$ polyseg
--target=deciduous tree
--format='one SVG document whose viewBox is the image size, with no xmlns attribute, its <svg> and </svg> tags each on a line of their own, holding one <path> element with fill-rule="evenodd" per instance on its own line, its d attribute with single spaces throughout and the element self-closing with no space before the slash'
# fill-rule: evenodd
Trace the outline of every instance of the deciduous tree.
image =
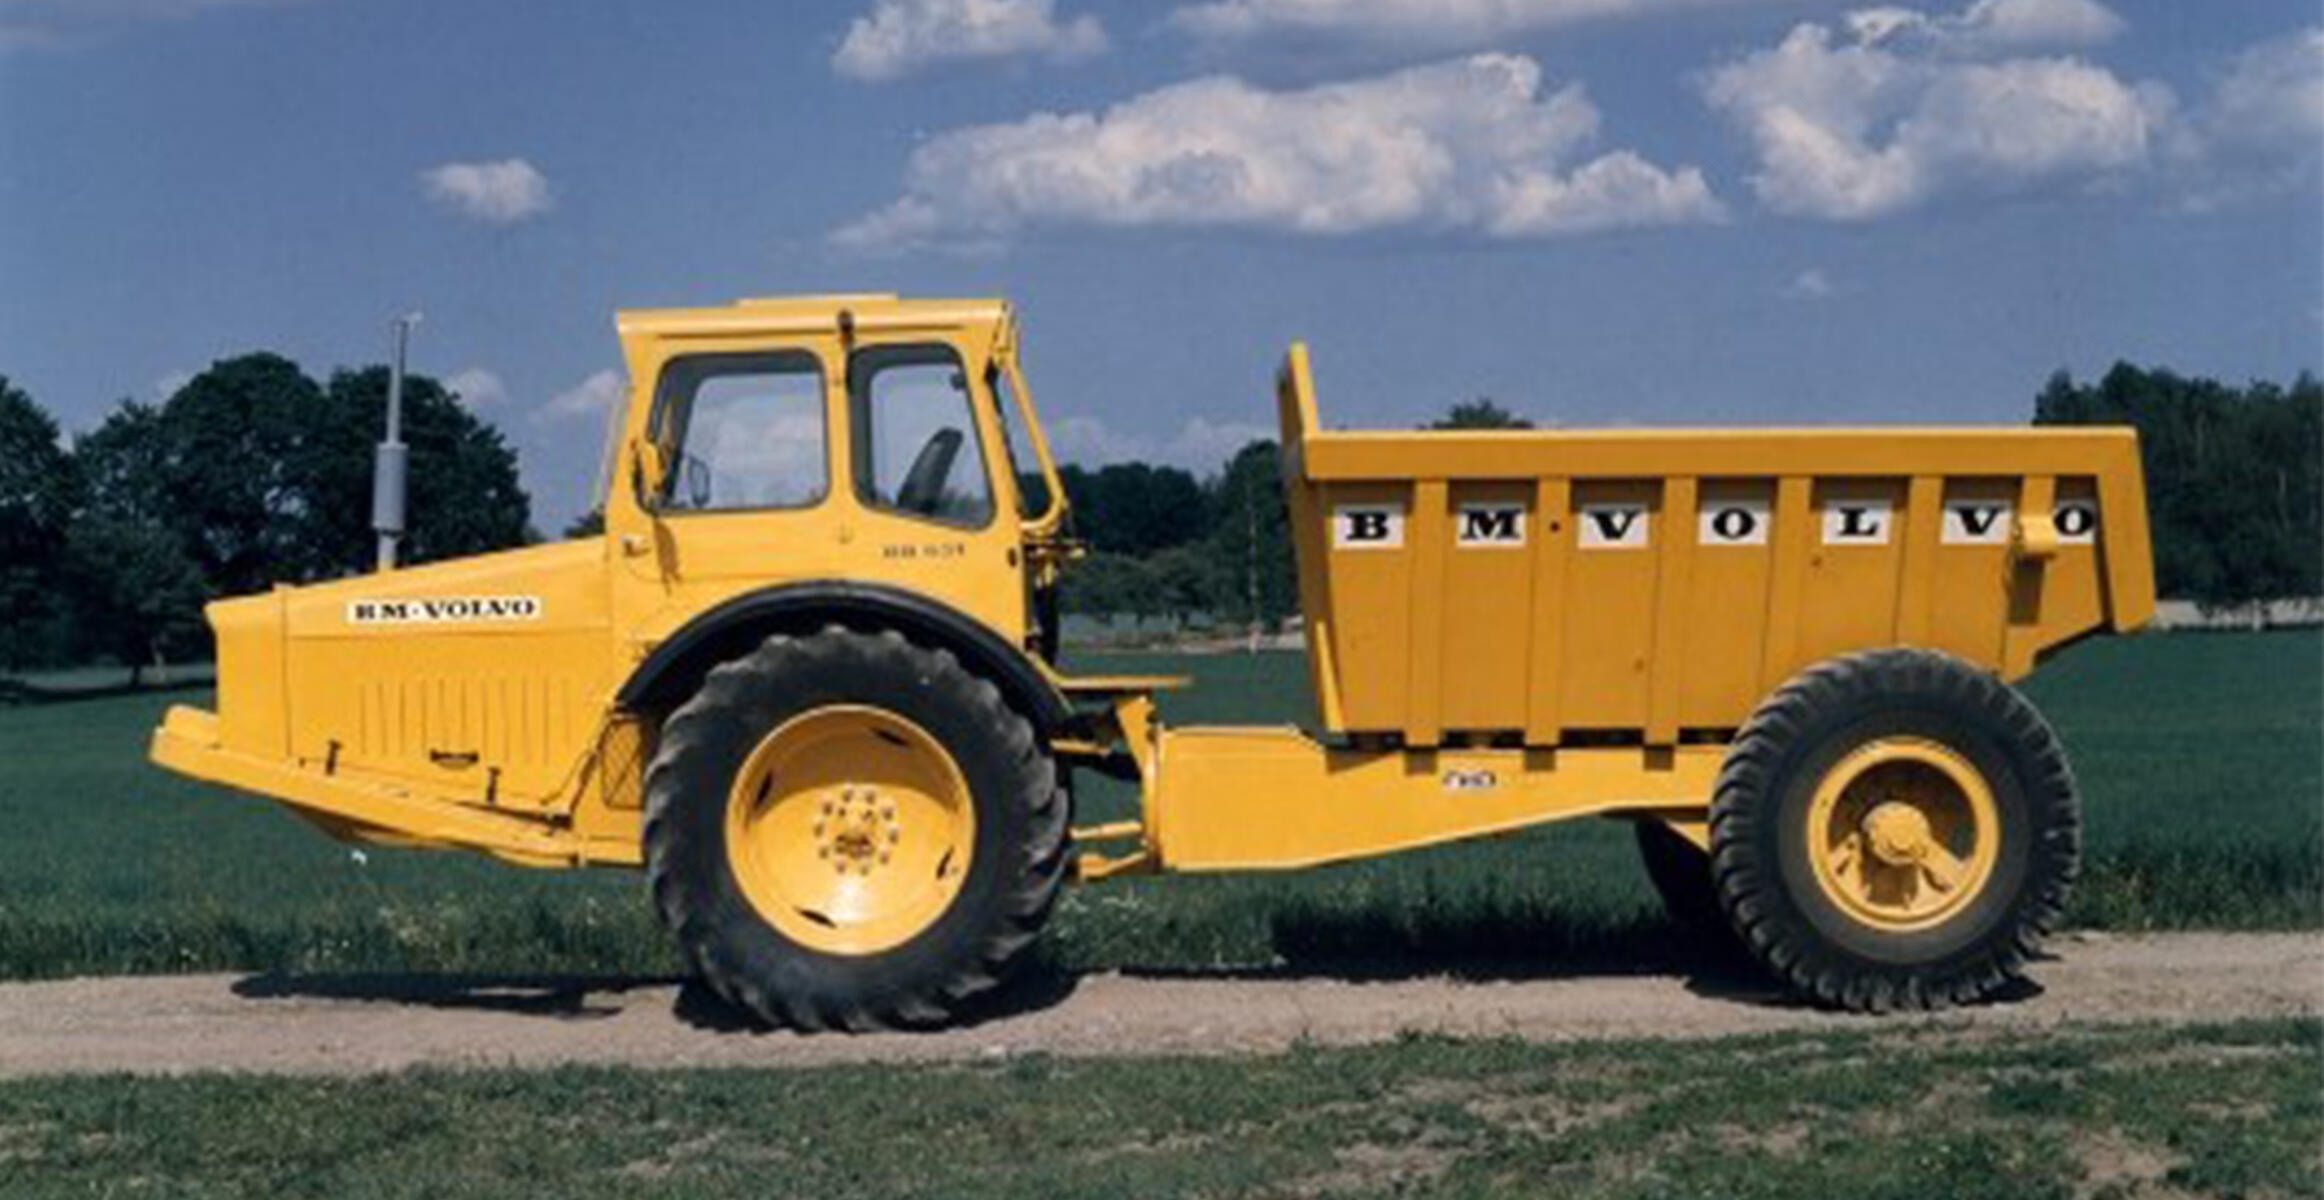
<svg viewBox="0 0 2324 1200">
<path fill-rule="evenodd" d="M 478 418 L 429 376 L 407 374 L 403 396 L 403 440 L 409 447 L 409 497 L 400 561 L 416 564 L 523 545 L 528 539 L 529 499 L 520 484 L 515 454 L 498 431 Z M 303 573 L 314 578 L 369 571 L 376 558 L 376 536 L 371 527 L 374 448 L 384 430 L 389 371 L 385 366 L 335 371 L 307 423 L 293 477 L 304 502 L 299 534 L 307 555 Z"/>
<path fill-rule="evenodd" d="M 1196 477 L 1181 468 L 1135 462 L 1110 464 L 1092 472 L 1073 465 L 1059 472 L 1072 508 L 1076 533 L 1096 550 L 1139 556 L 1200 540 L 1210 527 L 1204 492 Z"/>
<path fill-rule="evenodd" d="M 1426 425 L 1425 429 L 1444 430 L 1532 429 L 1533 422 L 1502 407 L 1489 397 L 1478 397 L 1473 400 L 1454 404 L 1445 415 Z"/>
<path fill-rule="evenodd" d="M 1225 620 L 1244 625 L 1254 620 L 1272 628 L 1298 607 L 1296 572 L 1277 444 L 1269 439 L 1249 443 L 1232 458 L 1212 489 L 1217 516 L 1206 549 L 1217 594 L 1213 611 Z"/>
<path fill-rule="evenodd" d="M 164 659 L 197 657 L 201 650 L 200 606 L 210 589 L 192 554 L 184 526 L 173 519 L 172 462 L 174 452 L 161 410 L 127 401 L 101 427 L 79 440 L 73 455 L 86 488 L 68 537 L 64 578 L 73 603 L 82 654 L 108 654 L 130 667 L 134 684 L 148 663 Z"/>
<path fill-rule="evenodd" d="M 53 662 L 61 649 L 60 633 L 67 616 L 60 577 L 67 527 L 78 489 L 72 461 L 60 443 L 58 424 L 25 392 L 0 375 L 0 666 L 13 670 Z"/>
<path fill-rule="evenodd" d="M 2078 384 L 2063 370 L 2051 378 L 2036 399 L 2036 424 L 2128 424 L 2140 431 L 2160 591 L 2165 596 L 2195 600 L 2210 609 L 2232 608 L 2261 600 L 2324 595 L 2324 385 L 2304 373 L 2288 388 L 2260 381 L 2239 389 L 2211 380 L 2118 363 L 2094 384 Z"/>
<path fill-rule="evenodd" d="M 311 499 L 302 488 L 298 468 L 304 440 L 322 404 L 321 390 L 296 364 L 276 354 L 260 352 L 217 362 L 183 386 L 160 406 L 158 423 L 136 422 L 134 432 L 157 442 L 135 456 L 149 474 L 136 482 L 141 489 L 158 489 L 162 499 L 142 515 L 157 516 L 177 537 L 213 595 L 261 592 L 276 582 L 301 580 L 311 574 L 305 519 Z"/>
</svg>

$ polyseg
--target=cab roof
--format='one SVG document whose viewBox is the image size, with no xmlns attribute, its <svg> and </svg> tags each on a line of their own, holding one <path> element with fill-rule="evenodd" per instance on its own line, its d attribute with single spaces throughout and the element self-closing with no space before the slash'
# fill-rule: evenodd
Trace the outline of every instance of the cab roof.
<svg viewBox="0 0 2324 1200">
<path fill-rule="evenodd" d="M 853 293 L 741 299 L 725 307 L 621 310 L 615 319 L 620 334 L 671 337 L 798 333 L 837 330 L 845 313 L 857 328 L 866 332 L 912 331 L 942 332 L 1005 327 L 1012 318 L 1007 302 L 1000 299 L 906 299 L 890 293 Z"/>
</svg>

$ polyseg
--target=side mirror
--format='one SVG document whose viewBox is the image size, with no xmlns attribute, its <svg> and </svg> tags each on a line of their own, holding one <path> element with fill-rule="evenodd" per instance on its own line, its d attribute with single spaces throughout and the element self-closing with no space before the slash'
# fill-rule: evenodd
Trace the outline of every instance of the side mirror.
<svg viewBox="0 0 2324 1200">
<path fill-rule="evenodd" d="M 650 440 L 638 439 L 633 442 L 633 459 L 636 482 L 641 498 L 649 510 L 655 506 L 652 502 L 662 495 L 668 476 L 668 462 L 660 446 Z"/>
</svg>

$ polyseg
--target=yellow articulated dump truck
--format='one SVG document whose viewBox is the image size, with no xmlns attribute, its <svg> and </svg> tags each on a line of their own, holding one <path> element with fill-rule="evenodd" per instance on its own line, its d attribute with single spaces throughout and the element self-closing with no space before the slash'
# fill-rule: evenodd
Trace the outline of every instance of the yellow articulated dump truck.
<svg viewBox="0 0 2324 1200">
<path fill-rule="evenodd" d="M 1284 472 L 1317 711 L 1310 727 L 1168 727 L 1153 704 L 1168 678 L 1072 676 L 1056 666 L 1055 586 L 1072 557 L 1062 492 L 1018 367 L 1016 323 L 1004 303 L 839 295 L 620 315 L 631 394 L 619 421 L 602 537 L 387 572 L 212 604 L 220 674 L 216 713 L 177 707 L 154 734 L 152 757 L 171 770 L 277 799 L 336 836 L 381 844 L 462 848 L 533 866 L 642 865 L 654 903 L 691 964 L 715 990 L 771 1023 L 853 1029 L 940 1024 L 999 982 L 1039 933 L 1063 885 L 1138 872 L 1285 871 L 1593 815 L 1633 821 L 1649 871 L 1677 915 L 1724 929 L 1801 994 L 1849 1010 L 1927 1009 L 1984 997 L 2014 977 L 2059 916 L 2079 863 L 2079 800 L 2063 747 L 2012 682 L 2079 637 L 2140 626 L 2152 612 L 2151 560 L 2138 448 L 2130 431 L 2033 429 L 1539 432 L 1341 432 L 1319 426 L 1305 349 L 1293 346 L 1278 382 Z M 1085 770 L 1136 781 L 1139 819 L 1073 827 L 1073 778 Z"/>
</svg>

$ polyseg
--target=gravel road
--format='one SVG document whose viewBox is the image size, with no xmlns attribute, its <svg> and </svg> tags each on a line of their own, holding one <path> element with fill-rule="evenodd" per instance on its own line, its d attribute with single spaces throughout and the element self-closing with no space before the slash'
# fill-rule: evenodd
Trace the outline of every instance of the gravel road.
<svg viewBox="0 0 2324 1200">
<path fill-rule="evenodd" d="M 1299 1041 L 1349 1045 L 1411 1032 L 1556 1040 L 1652 1037 L 1688 1038 L 1796 1029 L 1894 1028 L 1919 1022 L 1955 1027 L 2041 1027 L 2072 1022 L 2189 1021 L 2324 1013 L 2324 934 L 2184 934 L 2146 937 L 2065 936 L 2021 997 L 1932 1017 L 1856 1018 L 1799 1007 L 1752 978 L 1735 975 L 1586 974 L 1504 982 L 1463 982 L 1438 978 L 1367 982 L 1312 978 L 1093 976 L 1034 984 L 1014 1012 L 941 1033 L 809 1036 L 748 1030 L 696 989 L 668 981 L 239 975 L 85 979 L 0 985 L 0 1076 L 103 1072 L 251 1071 L 293 1073 L 352 1073 L 416 1066 L 540 1065 L 566 1063 L 769 1066 L 971 1059 L 1032 1052 L 1066 1055 L 1251 1052 L 1281 1049 Z"/>
</svg>

